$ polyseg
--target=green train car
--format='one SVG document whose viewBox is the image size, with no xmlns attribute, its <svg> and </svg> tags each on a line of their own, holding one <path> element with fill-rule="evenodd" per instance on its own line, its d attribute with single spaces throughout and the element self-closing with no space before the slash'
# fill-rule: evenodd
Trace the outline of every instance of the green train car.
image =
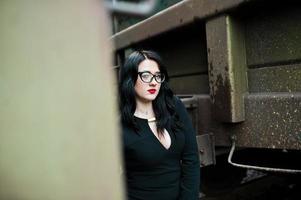
<svg viewBox="0 0 301 200">
<path fill-rule="evenodd" d="M 250 169 L 259 170 L 265 172 L 300 173 L 301 167 L 294 161 L 300 157 L 301 141 L 301 7 L 293 1 L 226 0 L 185 0 L 177 3 L 140 22 L 115 33 L 111 38 L 114 44 L 115 64 L 116 69 L 122 66 L 125 57 L 135 49 L 152 49 L 158 51 L 164 59 L 171 78 L 170 84 L 176 95 L 180 96 L 190 113 L 197 133 L 201 161 L 200 166 L 206 168 L 213 166 L 217 166 L 224 161 L 229 165 L 233 165 L 245 170 Z"/>
</svg>

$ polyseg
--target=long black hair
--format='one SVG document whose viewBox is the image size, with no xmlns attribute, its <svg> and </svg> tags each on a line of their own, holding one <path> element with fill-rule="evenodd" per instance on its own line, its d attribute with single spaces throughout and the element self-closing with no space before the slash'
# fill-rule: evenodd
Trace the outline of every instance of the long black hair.
<svg viewBox="0 0 301 200">
<path fill-rule="evenodd" d="M 175 102 L 174 95 L 168 84 L 169 79 L 167 71 L 164 65 L 160 56 L 156 52 L 147 50 L 140 51 L 135 51 L 129 55 L 124 64 L 120 69 L 119 76 L 119 106 L 121 117 L 121 122 L 136 130 L 140 130 L 134 117 L 134 115 L 136 108 L 136 93 L 134 88 L 138 77 L 138 67 L 141 62 L 146 59 L 149 59 L 154 61 L 158 64 L 160 72 L 165 74 L 165 81 L 161 85 L 158 95 L 155 100 L 152 101 L 155 116 L 157 120 L 156 122 L 158 134 L 162 134 L 165 128 L 166 128 L 170 125 L 171 128 L 174 132 L 181 128 L 181 124 L 179 120 L 179 117 L 175 111 Z"/>
</svg>

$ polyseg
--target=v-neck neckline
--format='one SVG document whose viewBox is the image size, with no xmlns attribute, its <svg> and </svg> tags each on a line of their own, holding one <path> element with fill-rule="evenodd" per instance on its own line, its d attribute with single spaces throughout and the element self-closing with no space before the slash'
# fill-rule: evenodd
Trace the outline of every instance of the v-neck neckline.
<svg viewBox="0 0 301 200">
<path fill-rule="evenodd" d="M 172 147 L 174 142 L 171 135 L 168 131 L 167 129 L 163 129 L 166 130 L 170 138 L 170 144 L 169 148 L 166 148 L 155 135 L 152 130 L 150 126 L 149 127 L 148 119 L 142 118 L 135 116 L 134 117 L 144 122 L 147 127 L 149 134 L 151 134 L 153 139 L 155 139 L 159 146 L 165 150 L 165 151 L 169 151 Z"/>
</svg>

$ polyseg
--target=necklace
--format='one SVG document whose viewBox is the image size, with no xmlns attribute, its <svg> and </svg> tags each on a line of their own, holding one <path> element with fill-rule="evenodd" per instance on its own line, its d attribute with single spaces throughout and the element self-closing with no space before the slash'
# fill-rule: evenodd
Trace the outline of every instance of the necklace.
<svg viewBox="0 0 301 200">
<path fill-rule="evenodd" d="M 156 122 L 156 118 L 154 116 L 153 118 L 149 118 L 148 121 L 149 122 Z"/>
</svg>

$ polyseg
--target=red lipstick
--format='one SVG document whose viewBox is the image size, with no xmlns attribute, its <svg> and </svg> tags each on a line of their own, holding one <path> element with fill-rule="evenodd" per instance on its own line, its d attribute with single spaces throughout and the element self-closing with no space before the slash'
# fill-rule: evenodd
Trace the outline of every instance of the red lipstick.
<svg viewBox="0 0 301 200">
<path fill-rule="evenodd" d="M 154 94 L 156 91 L 156 89 L 151 89 L 147 90 L 150 94 Z"/>
</svg>

